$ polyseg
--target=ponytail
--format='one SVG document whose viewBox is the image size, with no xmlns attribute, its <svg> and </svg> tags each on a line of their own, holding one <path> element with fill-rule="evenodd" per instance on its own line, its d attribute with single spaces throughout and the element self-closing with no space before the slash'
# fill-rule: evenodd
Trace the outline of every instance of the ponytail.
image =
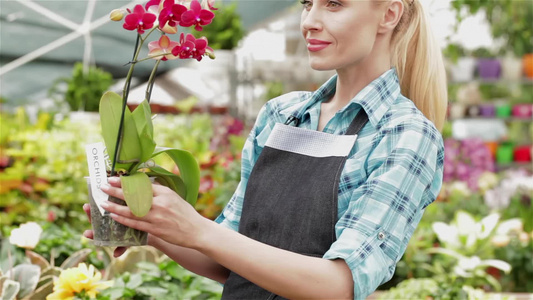
<svg viewBox="0 0 533 300">
<path fill-rule="evenodd" d="M 446 74 L 441 50 L 432 33 L 422 6 L 418 0 L 402 0 L 405 8 L 403 15 L 393 34 L 391 44 L 392 50 L 391 65 L 397 68 L 402 94 L 412 100 L 416 106 L 436 127 L 439 131 L 443 129 L 447 107 L 447 97 Z"/>
</svg>

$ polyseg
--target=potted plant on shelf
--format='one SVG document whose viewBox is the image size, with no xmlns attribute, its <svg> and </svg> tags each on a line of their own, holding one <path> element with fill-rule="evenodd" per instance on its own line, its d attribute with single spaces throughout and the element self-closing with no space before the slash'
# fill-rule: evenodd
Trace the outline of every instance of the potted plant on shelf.
<svg viewBox="0 0 533 300">
<path fill-rule="evenodd" d="M 485 47 L 481 47 L 473 51 L 473 55 L 477 60 L 477 66 L 478 74 L 481 79 L 489 81 L 492 80 L 496 80 L 500 78 L 501 72 L 501 62 L 492 51 Z"/>
<path fill-rule="evenodd" d="M 533 6 L 530 1 L 515 1 L 511 0 L 493 1 L 482 1 L 456 0 L 451 2 L 452 8 L 456 14 L 456 18 L 457 22 L 455 26 L 456 31 L 464 18 L 470 15 L 474 15 L 482 11 L 490 27 L 493 38 L 503 40 L 501 49 L 505 52 L 511 53 L 517 58 L 522 60 L 524 72 L 529 78 L 533 78 L 533 28 L 530 23 L 533 18 Z"/>
<path fill-rule="evenodd" d="M 468 52 L 462 45 L 454 43 L 450 43 L 443 51 L 444 56 L 449 59 L 450 63 L 449 69 L 451 74 L 452 80 L 455 82 L 467 82 L 473 80 L 476 66 L 476 60 L 470 56 Z"/>
<path fill-rule="evenodd" d="M 102 147 L 94 144 L 88 145 L 87 150 L 90 177 L 88 181 L 91 204 L 91 215 L 94 232 L 94 244 L 100 246 L 121 246 L 142 245 L 146 243 L 146 233 L 127 227 L 115 221 L 100 207 L 100 203 L 109 197 L 110 201 L 128 206 L 134 215 L 141 217 L 148 213 L 151 207 L 153 194 L 152 189 L 152 180 L 173 189 L 184 199 L 193 205 L 197 200 L 200 177 L 198 163 L 190 153 L 184 150 L 156 147 L 153 131 L 152 116 L 149 103 L 157 69 L 161 61 L 176 59 L 195 59 L 199 61 L 205 56 L 214 57 L 213 50 L 209 47 L 207 37 L 196 38 L 191 34 L 180 33 L 178 41 L 171 41 L 169 35 L 178 33 L 180 27 L 192 27 L 201 32 L 204 26 L 210 24 L 214 16 L 214 0 L 206 0 L 201 4 L 196 0 L 189 2 L 185 5 L 179 4 L 172 0 L 151 0 L 144 6 L 136 5 L 132 11 L 113 10 L 110 17 L 115 21 L 121 21 L 125 14 L 123 26 L 125 30 L 136 31 L 137 35 L 133 57 L 129 63 L 130 67 L 121 96 L 112 92 L 107 92 L 101 97 L 99 109 L 103 137 L 110 163 L 105 163 Z M 134 68 L 137 63 L 152 59 L 156 61 L 148 82 L 144 100 L 131 112 L 127 105 L 128 95 Z M 120 176 L 125 201 L 107 196 L 98 188 L 111 176 Z M 154 163 L 153 158 L 163 153 L 167 154 L 179 168 L 180 175 L 175 174 Z M 162 34 L 159 39 L 148 44 L 149 51 L 148 57 L 139 59 L 139 55 L 148 37 L 155 32 Z"/>
</svg>

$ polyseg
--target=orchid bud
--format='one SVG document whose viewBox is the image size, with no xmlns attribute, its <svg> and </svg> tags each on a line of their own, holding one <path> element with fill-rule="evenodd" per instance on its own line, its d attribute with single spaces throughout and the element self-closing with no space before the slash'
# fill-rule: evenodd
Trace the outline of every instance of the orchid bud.
<svg viewBox="0 0 533 300">
<path fill-rule="evenodd" d="M 204 55 L 208 56 L 211 59 L 215 59 L 216 57 L 214 51 L 211 47 L 207 47 L 206 46 Z"/>
<path fill-rule="evenodd" d="M 123 10 L 119 9 L 114 9 L 110 14 L 110 19 L 113 21 L 121 21 L 123 19 L 124 15 L 124 14 Z"/>
<path fill-rule="evenodd" d="M 218 9 L 214 7 L 215 0 L 203 0 L 201 4 L 202 8 L 208 10 L 218 10 Z"/>
<path fill-rule="evenodd" d="M 179 31 L 178 30 L 177 26 L 171 26 L 167 23 L 161 30 L 162 31 L 165 33 L 170 34 L 175 34 Z"/>
</svg>

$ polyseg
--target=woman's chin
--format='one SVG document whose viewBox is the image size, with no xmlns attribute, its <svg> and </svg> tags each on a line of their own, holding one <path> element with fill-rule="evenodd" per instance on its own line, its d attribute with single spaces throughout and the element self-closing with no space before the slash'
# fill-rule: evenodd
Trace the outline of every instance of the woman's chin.
<svg viewBox="0 0 533 300">
<path fill-rule="evenodd" d="M 320 71 L 328 71 L 333 70 L 332 66 L 331 65 L 324 62 L 316 62 L 310 61 L 310 66 L 313 70 Z"/>
</svg>

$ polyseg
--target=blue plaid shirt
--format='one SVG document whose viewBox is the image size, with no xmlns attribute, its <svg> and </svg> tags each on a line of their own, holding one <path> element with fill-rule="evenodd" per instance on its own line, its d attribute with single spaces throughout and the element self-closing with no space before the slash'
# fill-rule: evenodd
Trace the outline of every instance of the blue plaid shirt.
<svg viewBox="0 0 533 300">
<path fill-rule="evenodd" d="M 400 259 L 427 206 L 436 199 L 442 184 L 444 149 L 441 135 L 431 122 L 416 108 L 412 101 L 401 95 L 398 77 L 394 68 L 383 74 L 360 92 L 328 122 L 323 132 L 334 134 L 344 134 L 353 118 L 362 107 L 369 116 L 369 121 L 361 131 L 341 174 L 338 195 L 338 221 L 335 227 L 337 239 L 323 257 L 327 259 L 344 259 L 351 270 L 354 282 L 354 299 L 364 299 L 380 285 L 390 280 L 394 273 L 396 264 Z M 275 123 L 285 122 L 291 114 L 301 119 L 299 127 L 317 130 L 321 102 L 330 98 L 336 90 L 336 74 L 315 92 L 295 92 L 283 95 L 268 102 L 261 110 L 242 152 L 242 165 L 241 182 L 230 201 L 216 221 L 229 228 L 238 231 L 246 185 L 251 172 Z"/>
</svg>

